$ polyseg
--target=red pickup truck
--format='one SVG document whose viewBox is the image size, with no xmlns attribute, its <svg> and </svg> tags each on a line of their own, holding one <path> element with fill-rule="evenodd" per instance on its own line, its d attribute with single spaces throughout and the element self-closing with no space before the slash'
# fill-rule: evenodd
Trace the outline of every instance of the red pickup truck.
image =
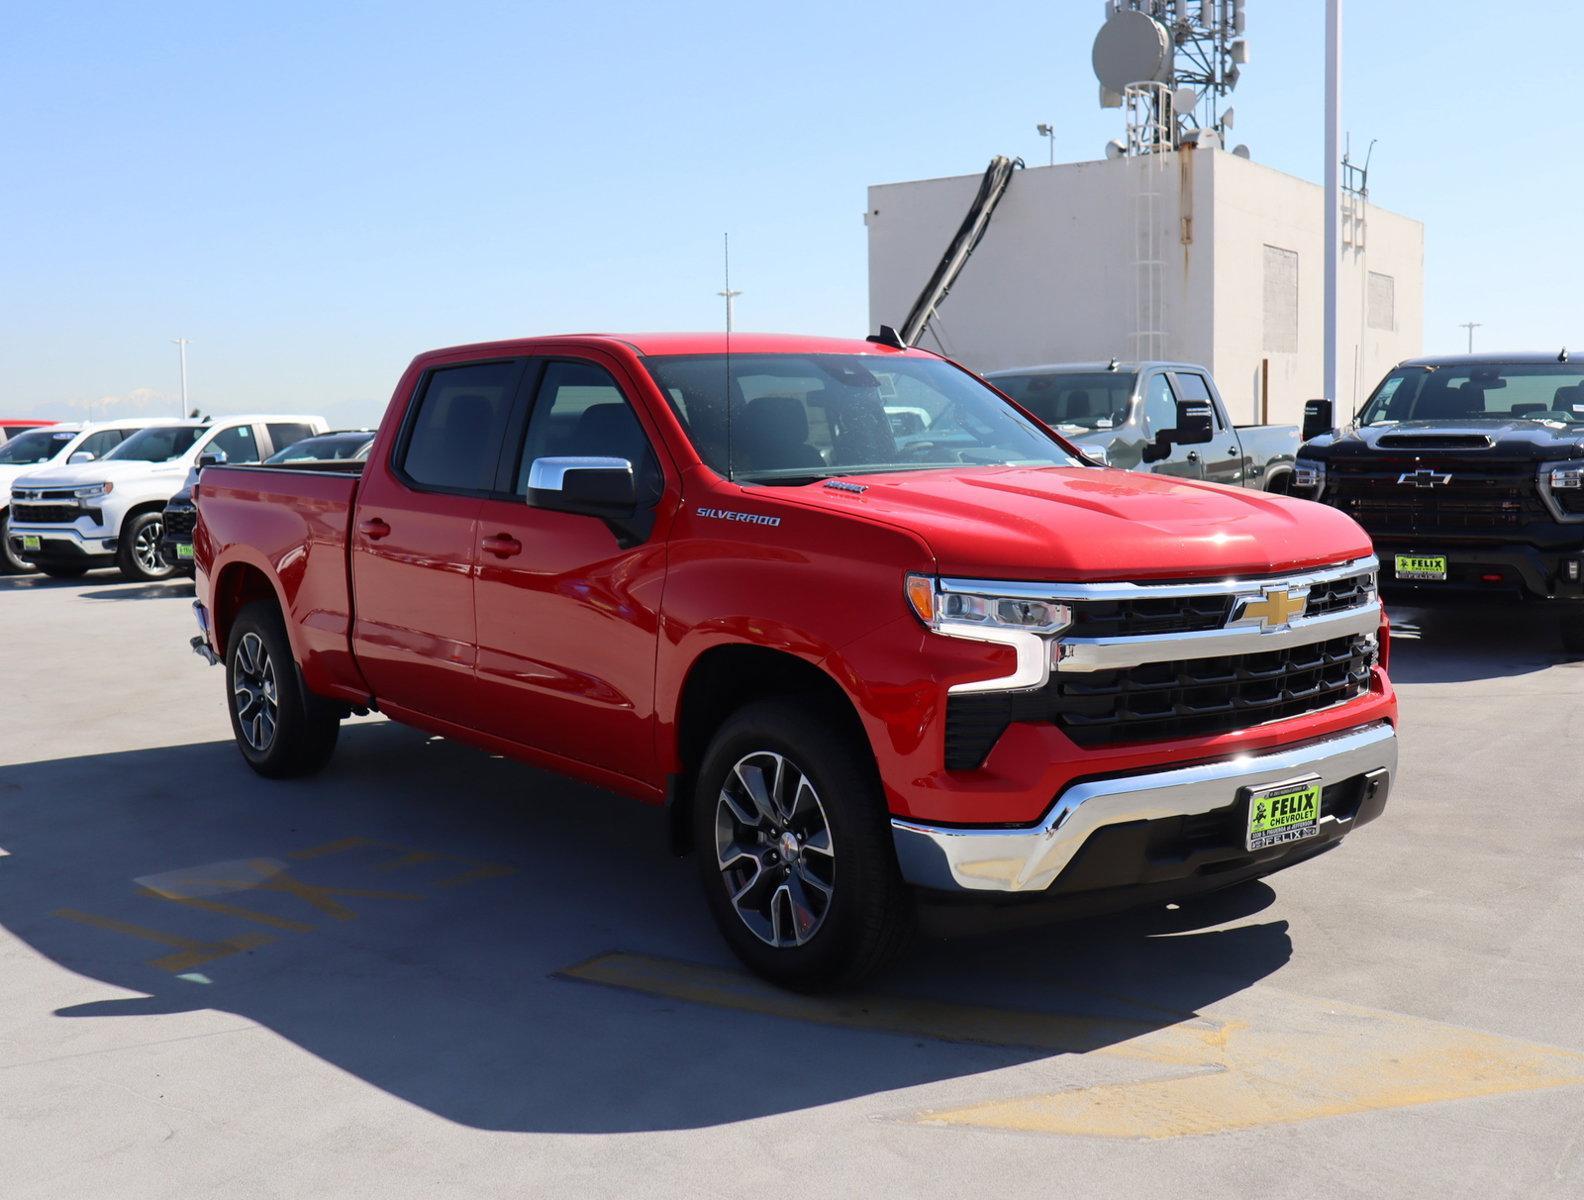
<svg viewBox="0 0 1584 1200">
<path fill-rule="evenodd" d="M 308 773 L 328 760 L 343 716 L 364 709 L 670 807 L 676 848 L 696 850 L 708 904 L 733 951 L 767 977 L 802 988 L 849 982 L 880 966 L 906 942 L 920 894 L 1108 908 L 1224 887 L 1310 858 L 1383 810 L 1396 764 L 1396 700 L 1385 671 L 1389 644 L 1369 539 L 1349 517 L 1305 501 L 1099 467 L 965 368 L 882 337 L 862 341 L 739 335 L 551 336 L 423 353 L 402 376 L 366 464 L 206 469 L 195 536 L 200 655 L 224 665 L 232 723 L 243 758 L 267 777 Z"/>
</svg>

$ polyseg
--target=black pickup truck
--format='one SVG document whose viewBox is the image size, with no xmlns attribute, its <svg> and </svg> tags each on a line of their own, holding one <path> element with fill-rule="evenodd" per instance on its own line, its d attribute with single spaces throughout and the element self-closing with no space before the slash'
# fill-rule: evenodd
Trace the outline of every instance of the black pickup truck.
<svg viewBox="0 0 1584 1200">
<path fill-rule="evenodd" d="M 1328 401 L 1311 401 L 1305 417 L 1304 438 L 1295 467 L 1294 493 L 1336 507 L 1356 519 L 1371 534 L 1381 561 L 1380 586 L 1385 597 L 1417 604 L 1443 600 L 1522 598 L 1549 602 L 1562 616 L 1563 639 L 1569 650 L 1584 650 L 1584 360 L 1574 363 L 1563 353 L 1426 357 L 1404 362 L 1387 374 L 1348 429 L 1335 430 Z"/>
</svg>

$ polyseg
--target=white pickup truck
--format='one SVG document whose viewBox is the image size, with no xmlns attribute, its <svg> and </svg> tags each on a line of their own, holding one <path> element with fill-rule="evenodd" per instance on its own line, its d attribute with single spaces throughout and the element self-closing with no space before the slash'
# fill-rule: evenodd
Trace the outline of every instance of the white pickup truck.
<svg viewBox="0 0 1584 1200">
<path fill-rule="evenodd" d="M 99 461 L 69 463 L 26 474 L 14 481 L 6 540 L 8 553 L 54 577 L 76 577 L 95 567 L 116 565 L 127 579 L 141 581 L 164 579 L 175 571 L 161 553 L 162 513 L 167 501 L 182 488 L 192 467 L 214 463 L 258 463 L 278 449 L 328 429 L 323 417 L 296 415 L 250 415 L 200 420 L 179 420 L 153 424 L 130 436 Z"/>
<path fill-rule="evenodd" d="M 177 418 L 136 417 L 89 423 L 63 423 L 35 428 L 14 435 L 0 447 L 0 575 L 31 571 L 33 566 L 19 558 L 9 535 L 10 509 L 12 484 L 20 477 L 33 474 L 51 466 L 92 462 L 105 457 L 128 437 L 149 426 L 174 423 Z"/>
</svg>

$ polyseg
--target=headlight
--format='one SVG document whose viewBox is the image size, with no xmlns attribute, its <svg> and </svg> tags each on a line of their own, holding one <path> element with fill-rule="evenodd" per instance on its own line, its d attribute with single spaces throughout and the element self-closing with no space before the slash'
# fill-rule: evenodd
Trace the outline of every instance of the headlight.
<svg viewBox="0 0 1584 1200">
<path fill-rule="evenodd" d="M 1071 624 L 1072 616 L 1069 606 L 1054 601 L 1000 593 L 991 590 L 943 589 L 937 581 L 927 576 L 911 575 L 906 580 L 906 596 L 915 614 L 930 628 L 949 635 L 972 636 L 975 630 L 1006 630 L 1037 634 L 1052 634 L 1060 632 Z"/>
<path fill-rule="evenodd" d="M 1549 467 L 1549 485 L 1553 490 L 1576 489 L 1584 488 L 1584 464 L 1554 464 Z"/>
<path fill-rule="evenodd" d="M 1326 480 L 1326 468 L 1322 461 L 1299 458 L 1295 463 L 1293 482 L 1294 488 L 1322 490 Z"/>
<path fill-rule="evenodd" d="M 113 491 L 113 483 L 108 482 L 90 485 L 74 489 L 73 494 L 80 499 L 94 499 L 103 497 Z"/>
</svg>

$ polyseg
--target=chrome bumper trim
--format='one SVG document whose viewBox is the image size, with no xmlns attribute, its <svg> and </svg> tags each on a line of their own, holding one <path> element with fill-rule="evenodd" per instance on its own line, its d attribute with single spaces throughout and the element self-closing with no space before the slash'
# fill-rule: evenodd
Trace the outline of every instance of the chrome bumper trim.
<svg viewBox="0 0 1584 1200">
<path fill-rule="evenodd" d="M 904 879 L 917 886 L 946 891 L 1027 892 L 1046 890 L 1058 878 L 1093 831 L 1109 825 L 1206 813 L 1233 803 L 1240 787 L 1273 784 L 1298 773 L 1317 773 L 1323 786 L 1381 769 L 1396 774 L 1398 755 L 1396 731 L 1384 720 L 1342 734 L 1264 753 L 1242 755 L 1227 761 L 1077 784 L 1062 793 L 1040 824 L 1026 828 L 951 828 L 892 818 L 893 839 Z M 1321 824 L 1334 824 L 1337 818 L 1327 816 Z"/>
<path fill-rule="evenodd" d="M 1119 670 L 1160 662 L 1261 653 L 1323 642 L 1336 638 L 1376 634 L 1381 623 L 1380 606 L 1372 596 L 1368 605 L 1318 617 L 1295 620 L 1279 630 L 1266 631 L 1257 626 L 1231 626 L 1213 630 L 1157 635 L 1153 637 L 1061 638 L 1053 649 L 1055 668 L 1061 674 Z"/>
<path fill-rule="evenodd" d="M 1066 602 L 1163 599 L 1210 595 L 1260 594 L 1262 587 L 1278 583 L 1293 588 L 1304 588 L 1379 569 L 1378 557 L 1372 555 L 1349 562 L 1321 568 L 1189 583 L 1154 583 L 1108 582 L 1085 584 L 993 581 L 944 578 L 938 582 L 943 592 L 988 592 L 1031 599 L 1046 599 Z"/>
</svg>

